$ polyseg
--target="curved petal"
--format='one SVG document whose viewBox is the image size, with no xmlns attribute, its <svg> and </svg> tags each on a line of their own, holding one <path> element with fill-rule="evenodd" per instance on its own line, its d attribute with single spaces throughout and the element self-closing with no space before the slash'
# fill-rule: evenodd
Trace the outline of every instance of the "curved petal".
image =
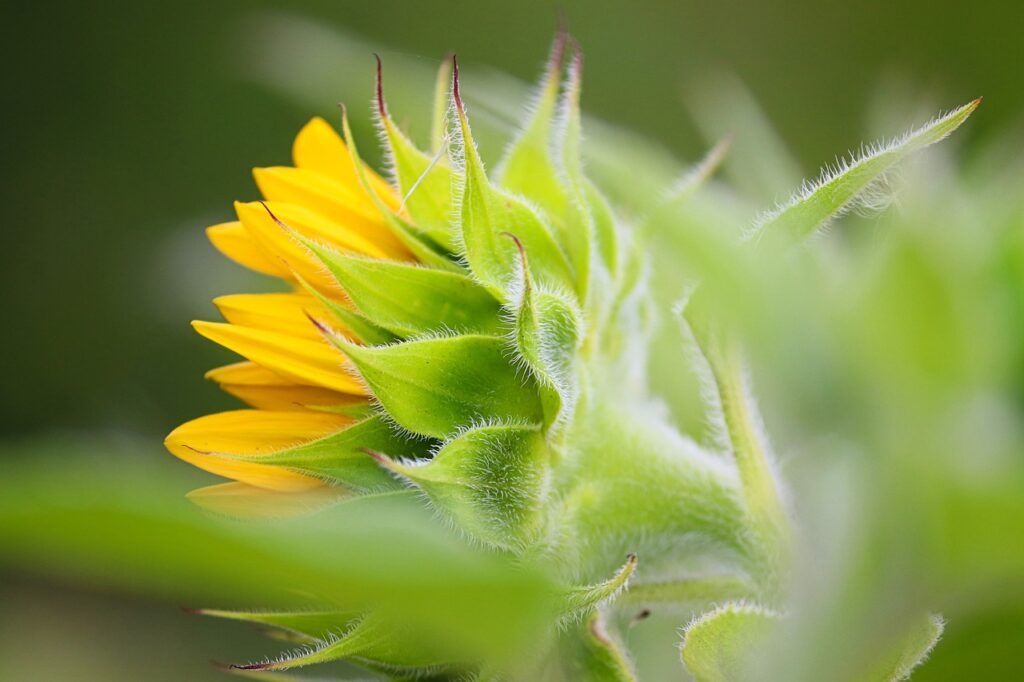
<svg viewBox="0 0 1024 682">
<path fill-rule="evenodd" d="M 240 221 L 234 221 L 211 226 L 207 228 L 206 233 L 209 240 L 221 253 L 233 261 L 243 266 L 260 273 L 287 279 L 291 277 L 289 270 L 281 260 L 269 254 L 253 237 L 245 228 Z"/>
<path fill-rule="evenodd" d="M 165 438 L 165 446 L 176 456 L 202 469 L 259 487 L 273 490 L 294 491 L 309 489 L 323 485 L 320 480 L 282 467 L 234 460 L 218 454 L 267 455 L 336 433 L 350 425 L 354 420 L 345 416 L 316 412 L 282 412 L 258 410 L 238 410 L 204 416 L 181 425 Z"/>
<path fill-rule="evenodd" d="M 291 386 L 297 384 L 294 380 L 276 373 L 251 361 L 243 361 L 208 370 L 203 378 L 215 381 L 221 384 L 231 384 L 251 386 Z"/>
<path fill-rule="evenodd" d="M 257 184 L 264 197 L 269 201 L 301 205 L 343 225 L 381 247 L 390 257 L 408 258 L 408 252 L 398 239 L 393 235 L 376 208 L 365 194 L 360 195 L 329 177 L 317 172 L 304 169 L 287 167 L 255 168 L 253 172 Z"/>
<path fill-rule="evenodd" d="M 240 294 L 216 297 L 213 302 L 225 319 L 231 324 L 286 333 L 307 338 L 320 339 L 321 335 L 317 328 L 307 317 L 307 313 L 317 319 L 332 319 L 331 313 L 315 298 L 307 293 Z"/>
<path fill-rule="evenodd" d="M 326 409 L 348 407 L 360 404 L 369 404 L 364 397 L 343 393 L 320 387 L 295 384 L 286 386 L 265 386 L 221 383 L 220 388 L 253 407 L 265 410 L 290 411 L 300 411 L 319 408 Z"/>
<path fill-rule="evenodd" d="M 362 191 L 360 183 L 354 168 L 354 161 L 341 137 L 323 118 L 314 117 L 302 128 L 295 139 L 292 150 L 294 165 L 299 168 L 318 172 L 331 178 L 348 187 Z M 391 210 L 396 210 L 400 202 L 397 191 L 390 184 L 367 166 L 366 171 L 372 188 Z"/>
<path fill-rule="evenodd" d="M 352 494 L 340 487 L 322 486 L 300 492 L 270 490 L 235 481 L 203 487 L 188 493 L 187 498 L 200 507 L 210 512 L 244 520 L 266 520 L 294 518 L 310 514 L 348 497 Z"/>
<path fill-rule="evenodd" d="M 222 323 L 195 321 L 192 326 L 202 335 L 277 373 L 295 380 L 299 383 L 316 385 L 354 395 L 365 395 L 365 388 L 345 369 L 347 358 L 323 339 L 312 340 L 285 333 L 257 329 Z"/>
<path fill-rule="evenodd" d="M 317 257 L 295 237 L 300 236 L 341 249 L 377 258 L 386 258 L 390 255 L 383 249 L 363 236 L 301 205 L 273 202 L 267 202 L 266 208 L 258 202 L 235 202 L 235 210 L 242 224 L 251 237 L 265 252 L 274 254 L 278 257 L 281 267 L 294 269 L 298 276 L 314 285 L 318 291 L 336 298 L 343 298 L 339 286 Z M 268 212 L 268 207 L 278 219 L 295 233 L 282 228 Z M 290 271 L 286 277 L 294 279 Z"/>
</svg>

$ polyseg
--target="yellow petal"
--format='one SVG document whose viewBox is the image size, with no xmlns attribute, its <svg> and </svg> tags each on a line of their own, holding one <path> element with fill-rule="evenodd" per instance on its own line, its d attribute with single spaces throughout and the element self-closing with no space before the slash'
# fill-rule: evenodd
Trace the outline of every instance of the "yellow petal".
<svg viewBox="0 0 1024 682">
<path fill-rule="evenodd" d="M 318 487 L 323 483 L 318 479 L 278 466 L 233 460 L 216 454 L 267 455 L 321 438 L 340 431 L 352 423 L 352 418 L 326 413 L 312 412 L 275 412 L 259 410 L 238 410 L 204 416 L 181 425 L 165 438 L 165 446 L 176 456 L 202 469 L 260 487 L 274 490 L 295 491 Z"/>
<path fill-rule="evenodd" d="M 206 379 L 212 380 L 222 384 L 230 384 L 252 386 L 291 386 L 297 384 L 294 380 L 276 373 L 251 361 L 242 361 L 210 370 L 204 375 Z"/>
<path fill-rule="evenodd" d="M 209 227 L 206 232 L 209 240 L 221 253 L 237 263 L 257 272 L 286 279 L 290 277 L 290 272 L 283 262 L 271 255 L 257 243 L 239 221 L 219 224 Z"/>
<path fill-rule="evenodd" d="M 321 333 L 307 316 L 307 313 L 316 319 L 323 320 L 331 319 L 331 313 L 312 295 L 295 293 L 245 294 L 222 296 L 212 300 L 223 316 L 231 324 L 286 333 L 313 339 L 321 339 Z"/>
<path fill-rule="evenodd" d="M 265 386 L 221 383 L 220 388 L 253 407 L 265 410 L 290 411 L 298 411 L 321 408 L 338 408 L 368 403 L 365 397 L 343 393 L 320 387 L 295 384 L 284 386 Z"/>
<path fill-rule="evenodd" d="M 243 226 L 264 251 L 275 254 L 284 267 L 292 269 L 322 293 L 333 298 L 344 298 L 339 286 L 318 258 L 311 253 L 290 231 L 282 228 L 259 202 L 235 202 L 235 209 Z M 302 206 L 268 201 L 267 206 L 282 223 L 299 235 L 344 251 L 349 251 L 377 258 L 387 258 L 390 254 L 364 237 Z"/>
<path fill-rule="evenodd" d="M 381 248 L 392 258 L 409 258 L 408 252 L 391 232 L 368 197 L 356 193 L 330 177 L 317 172 L 299 168 L 273 167 L 253 169 L 255 180 L 264 197 L 270 201 L 301 205 L 347 227 L 351 231 L 361 235 Z"/>
<path fill-rule="evenodd" d="M 344 369 L 347 359 L 324 339 L 312 340 L 284 333 L 243 327 L 229 324 L 195 321 L 192 326 L 202 335 L 277 373 L 293 379 L 299 383 L 316 385 L 355 395 L 365 395 L 365 388 Z"/>
<path fill-rule="evenodd" d="M 296 167 L 321 173 L 358 192 L 362 192 L 362 186 L 356 174 L 353 160 L 343 140 L 333 128 L 322 118 L 316 116 L 304 126 L 295 139 L 293 146 L 293 159 Z M 396 210 L 400 202 L 400 198 L 394 188 L 368 166 L 366 172 L 371 186 L 378 195 L 392 210 Z"/>
<path fill-rule="evenodd" d="M 299 492 L 286 492 L 256 487 L 243 482 L 231 482 L 204 487 L 191 492 L 186 496 L 198 506 L 208 511 L 244 520 L 286 519 L 304 516 L 349 497 L 350 493 L 341 487 L 323 486 Z"/>
<path fill-rule="evenodd" d="M 222 389 L 254 407 L 261 409 L 286 411 L 323 408 L 346 407 L 366 403 L 365 397 L 335 391 L 321 387 L 301 384 L 249 361 L 245 361 L 213 369 L 206 373 L 206 378 L 217 382 Z"/>
</svg>

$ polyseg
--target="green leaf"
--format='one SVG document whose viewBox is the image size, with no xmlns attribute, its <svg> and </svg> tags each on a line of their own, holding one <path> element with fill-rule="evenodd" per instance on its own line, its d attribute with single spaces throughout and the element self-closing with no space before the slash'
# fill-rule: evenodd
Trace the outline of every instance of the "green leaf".
<svg viewBox="0 0 1024 682">
<path fill-rule="evenodd" d="M 515 308 L 515 340 L 520 356 L 536 377 L 540 386 L 545 416 L 544 424 L 546 429 L 571 412 L 579 391 L 575 360 L 582 341 L 581 316 L 571 301 L 560 295 L 536 290 L 525 248 L 514 235 L 510 235 L 520 250 L 522 279 L 520 300 Z"/>
<path fill-rule="evenodd" d="M 239 611 L 208 609 L 197 609 L 191 612 L 201 615 L 239 621 L 266 626 L 291 633 L 307 643 L 314 643 L 329 638 L 332 634 L 344 631 L 360 619 L 359 612 L 332 610 L 288 611 Z"/>
<path fill-rule="evenodd" d="M 564 594 L 563 620 L 569 620 L 577 618 L 615 599 L 621 591 L 625 589 L 638 564 L 638 556 L 632 553 L 627 556 L 626 561 L 613 577 L 599 583 L 585 586 L 571 588 Z"/>
<path fill-rule="evenodd" d="M 740 682 L 746 678 L 745 673 L 749 658 L 780 618 L 777 613 L 758 606 L 741 603 L 729 603 L 698 618 L 686 628 L 681 653 L 682 659 L 687 669 L 697 682 Z"/>
<path fill-rule="evenodd" d="M 451 662 L 440 651 L 435 637 L 425 637 L 389 619 L 371 613 L 358 621 L 342 634 L 321 641 L 304 651 L 280 657 L 275 660 L 236 666 L 240 670 L 276 671 L 342 660 L 348 660 L 372 667 L 383 668 L 393 673 L 427 673 L 444 667 Z"/>
<path fill-rule="evenodd" d="M 654 582 L 633 582 L 628 591 L 621 598 L 621 603 L 651 606 L 655 605 L 680 606 L 688 606 L 698 603 L 710 603 L 754 597 L 755 591 L 748 580 L 726 575 L 716 576 L 684 578 Z"/>
<path fill-rule="evenodd" d="M 934 614 L 929 614 L 918 619 L 894 649 L 891 656 L 879 662 L 867 679 L 871 682 L 896 682 L 909 679 L 913 670 L 923 663 L 940 638 L 944 630 L 944 622 L 941 616 Z"/>
<path fill-rule="evenodd" d="M 677 208 L 683 205 L 693 196 L 695 192 L 708 182 L 721 165 L 725 158 L 732 144 L 732 136 L 727 136 L 713 146 L 702 159 L 682 176 L 670 189 L 664 206 L 661 210 Z"/>
<path fill-rule="evenodd" d="M 458 88 L 458 71 L 456 66 L 453 76 L 453 94 L 461 138 L 461 158 L 457 160 L 464 164 L 461 192 L 460 216 L 464 253 L 470 268 L 479 280 L 502 301 L 507 300 L 518 277 L 518 258 L 515 246 L 501 235 L 505 232 L 514 232 L 528 249 L 535 264 L 538 278 L 543 282 L 572 289 L 574 285 L 574 277 L 565 255 L 538 214 L 521 200 L 491 185 L 488 180 L 473 140 Z"/>
<path fill-rule="evenodd" d="M 448 251 L 452 252 L 456 250 L 455 232 L 452 228 L 452 191 L 453 173 L 444 156 L 442 138 L 435 139 L 435 157 L 421 151 L 398 127 L 390 116 L 383 95 L 381 64 L 378 57 L 377 66 L 377 114 L 387 142 L 392 167 L 403 199 L 402 204 L 419 229 Z M 438 78 L 446 76 L 443 66 Z M 435 127 L 438 114 L 435 108 Z"/>
<path fill-rule="evenodd" d="M 365 318 L 375 325 L 402 337 L 445 330 L 472 333 L 496 333 L 500 324 L 500 306 L 487 290 L 463 274 L 403 263 L 346 255 L 303 239 L 303 243 L 321 260 Z"/>
<path fill-rule="evenodd" d="M 979 98 L 907 134 L 888 145 L 880 147 L 869 153 L 843 165 L 836 171 L 827 173 L 816 183 L 803 190 L 787 204 L 766 217 L 755 228 L 751 238 L 757 239 L 765 234 L 772 235 L 777 234 L 783 239 L 798 240 L 809 236 L 847 209 L 887 171 L 911 154 L 944 139 L 959 127 L 982 102 Z"/>
<path fill-rule="evenodd" d="M 332 435 L 297 446 L 268 454 L 244 455 L 216 452 L 209 455 L 244 461 L 290 468 L 322 478 L 359 491 L 376 491 L 396 488 L 395 482 L 365 457 L 364 448 L 400 453 L 409 456 L 426 455 L 430 444 L 402 436 L 380 415 L 374 415 L 356 423 Z"/>
<path fill-rule="evenodd" d="M 681 313 L 685 331 L 706 363 L 701 377 L 712 400 L 711 408 L 714 419 L 720 423 L 725 440 L 722 444 L 733 455 L 740 478 L 742 496 L 750 530 L 753 555 L 758 564 L 755 574 L 761 587 L 768 593 L 773 593 L 778 589 L 791 542 L 789 521 L 783 502 L 782 486 L 761 417 L 752 393 L 748 376 L 740 350 L 736 344 L 706 319 L 706 310 L 686 307 Z"/>
<path fill-rule="evenodd" d="M 306 517 L 271 523 L 236 523 L 199 512 L 181 493 L 196 484 L 196 476 L 157 452 L 113 442 L 82 447 L 71 441 L 49 441 L 38 451 L 47 457 L 6 457 L 5 481 L 12 487 L 0 501 L 0 570 L 54 577 L 93 589 L 115 590 L 182 603 L 260 604 L 279 611 L 293 610 L 310 595 L 341 610 L 385 609 L 416 629 L 426 631 L 470 656 L 489 658 L 536 632 L 547 621 L 548 601 L 555 586 L 533 567 L 498 554 L 469 548 L 429 517 L 411 491 L 359 498 Z M 62 465 L 56 469 L 49 464 L 59 452 Z M 360 456 L 379 470 L 369 456 Z"/>
<path fill-rule="evenodd" d="M 434 507 L 453 520 L 456 526 L 486 544 L 510 550 L 520 550 L 536 536 L 548 485 L 548 447 L 537 426 L 507 424 L 478 427 L 466 431 L 444 445 L 431 460 L 424 462 L 397 462 L 374 453 L 383 466 L 409 480 L 424 491 Z"/>
<path fill-rule="evenodd" d="M 474 335 L 426 339 L 378 347 L 361 347 L 335 337 L 334 341 L 350 358 L 374 395 L 397 423 L 412 432 L 438 438 L 448 437 L 458 429 L 486 419 L 508 419 L 540 424 L 543 414 L 535 382 L 528 377 L 520 377 L 508 359 L 508 342 L 498 337 Z"/>
<path fill-rule="evenodd" d="M 593 682 L 636 682 L 637 676 L 621 642 L 609 632 L 602 616 L 599 612 L 595 612 L 584 622 L 563 637 L 562 664 L 568 680 L 585 680 Z"/>
</svg>

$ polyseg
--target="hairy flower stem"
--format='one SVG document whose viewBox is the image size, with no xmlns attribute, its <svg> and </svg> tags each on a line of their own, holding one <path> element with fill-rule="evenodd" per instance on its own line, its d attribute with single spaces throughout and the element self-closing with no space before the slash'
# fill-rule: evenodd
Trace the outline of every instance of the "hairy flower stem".
<svg viewBox="0 0 1024 682">
<path fill-rule="evenodd" d="M 678 558 L 697 554 L 743 556 L 747 550 L 746 520 L 734 471 L 726 463 L 705 452 L 662 419 L 655 404 L 633 403 L 609 382 L 601 381 L 601 390 L 590 393 L 590 398 L 581 400 L 571 427 L 573 446 L 554 471 L 554 489 L 562 492 L 552 510 L 555 530 L 552 542 L 554 553 L 578 579 L 591 580 L 608 576 L 628 551 L 638 554 L 641 573 L 654 577 Z"/>
</svg>

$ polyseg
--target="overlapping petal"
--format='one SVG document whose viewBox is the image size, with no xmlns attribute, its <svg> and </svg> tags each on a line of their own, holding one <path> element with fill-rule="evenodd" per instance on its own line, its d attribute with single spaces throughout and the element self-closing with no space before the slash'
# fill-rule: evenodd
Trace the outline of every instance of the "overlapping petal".
<svg viewBox="0 0 1024 682">
<path fill-rule="evenodd" d="M 309 489 L 322 485 L 319 479 L 281 467 L 231 459 L 231 455 L 259 456 L 268 455 L 337 433 L 352 424 L 354 420 L 347 416 L 311 411 L 302 412 L 257 410 L 237 410 L 204 416 L 181 425 L 165 438 L 165 445 L 176 456 L 202 469 L 261 488 L 284 491 L 296 491 Z"/>
</svg>

